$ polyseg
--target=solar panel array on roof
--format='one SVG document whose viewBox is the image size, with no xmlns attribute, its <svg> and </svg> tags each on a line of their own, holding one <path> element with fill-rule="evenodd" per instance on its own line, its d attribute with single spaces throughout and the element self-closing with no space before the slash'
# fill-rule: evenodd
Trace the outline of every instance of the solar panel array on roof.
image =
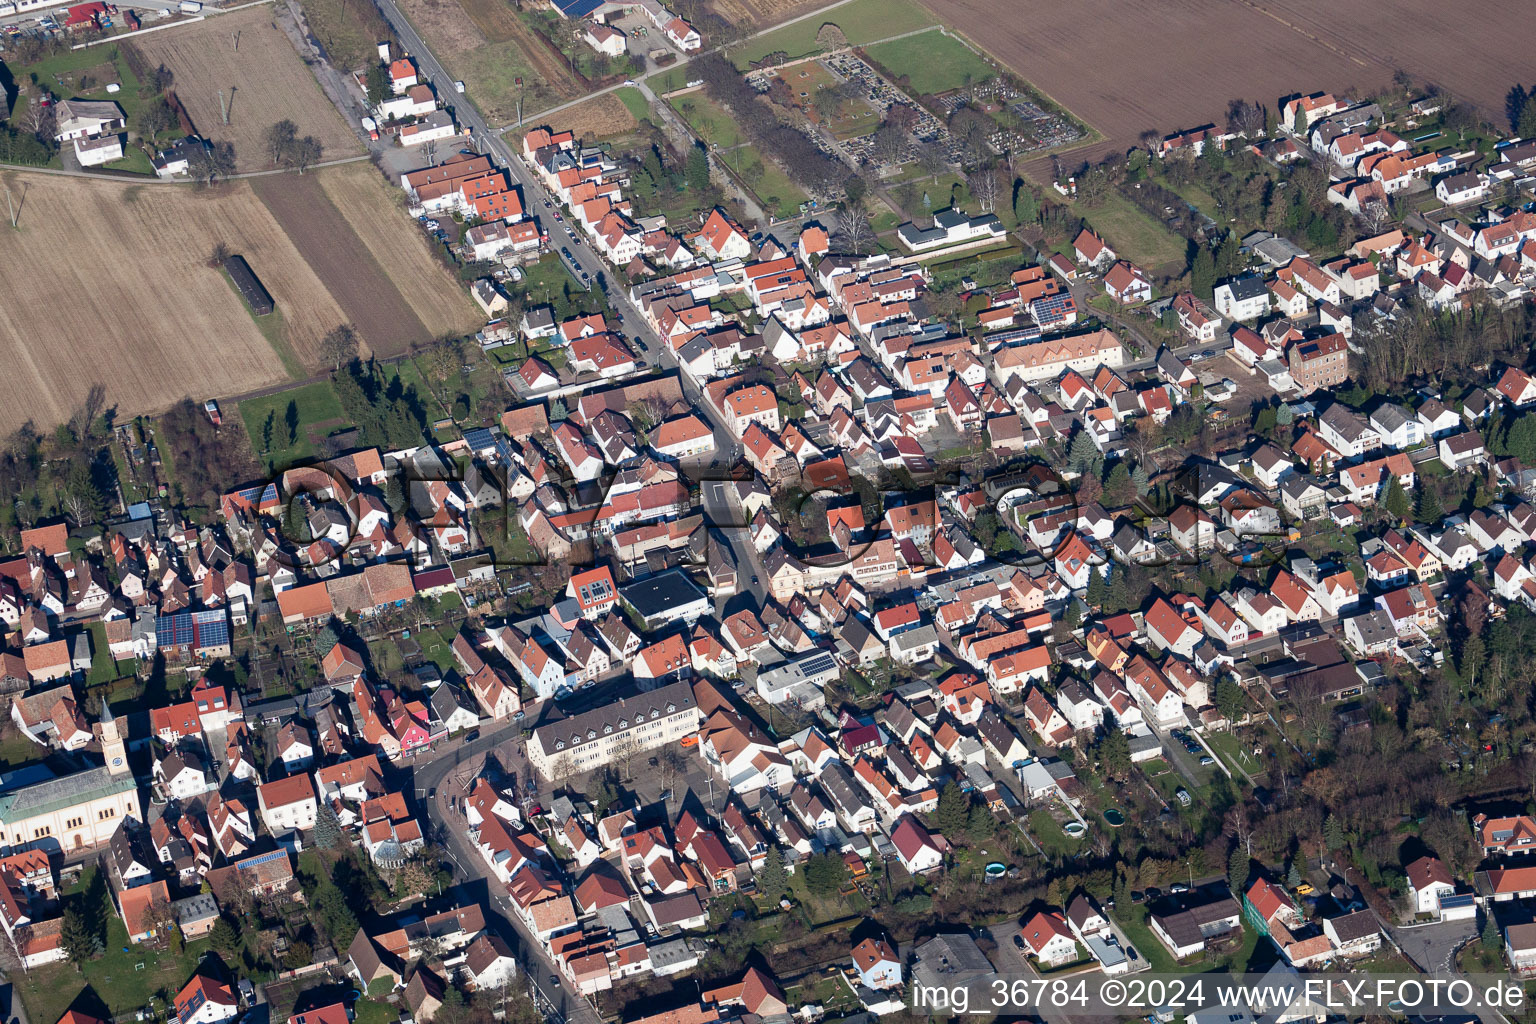
<svg viewBox="0 0 1536 1024">
<path fill-rule="evenodd" d="M 227 618 L 223 609 L 192 612 L 178 612 L 171 615 L 156 617 L 156 636 L 158 646 L 164 648 L 184 647 L 205 648 L 230 644 L 230 632 Z"/>
<path fill-rule="evenodd" d="M 208 647 L 225 645 L 230 642 L 230 631 L 227 618 L 223 609 L 192 612 L 192 619 L 197 647 Z"/>
<path fill-rule="evenodd" d="M 472 451 L 478 452 L 495 447 L 495 437 L 489 429 L 481 427 L 477 427 L 464 431 L 463 437 L 467 445 Z"/>
<path fill-rule="evenodd" d="M 1035 300 L 1032 306 L 1032 312 L 1040 322 L 1052 322 L 1064 318 L 1065 314 L 1075 307 L 1072 297 L 1064 292 Z"/>
<path fill-rule="evenodd" d="M 800 662 L 798 666 L 802 676 L 811 676 L 832 670 L 834 666 L 834 659 L 829 655 L 823 654 Z"/>
<path fill-rule="evenodd" d="M 158 617 L 156 623 L 157 645 L 162 648 L 178 647 L 190 644 L 194 633 L 191 614 L 187 612 L 179 612 L 171 615 Z"/>
<path fill-rule="evenodd" d="M 603 5 L 606 0 L 555 0 L 555 6 L 564 17 L 571 18 L 584 18 Z"/>
</svg>

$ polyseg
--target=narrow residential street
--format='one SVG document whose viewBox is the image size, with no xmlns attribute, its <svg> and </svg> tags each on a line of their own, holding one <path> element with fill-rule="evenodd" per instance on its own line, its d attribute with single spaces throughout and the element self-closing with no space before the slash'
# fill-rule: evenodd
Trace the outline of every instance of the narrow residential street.
<svg viewBox="0 0 1536 1024">
<path fill-rule="evenodd" d="M 425 806 L 428 817 L 457 869 L 455 873 L 460 882 L 483 880 L 487 886 L 492 911 L 506 921 L 511 929 L 500 929 L 508 940 L 515 940 L 513 951 L 527 975 L 527 981 L 540 1010 L 555 1024 L 599 1024 L 600 1018 L 589 1003 L 559 971 L 541 943 L 530 933 L 516 913 L 509 895 L 467 837 L 468 827 L 462 815 L 450 807 L 450 779 L 456 771 L 477 758 L 495 751 L 508 756 L 523 782 L 525 765 L 515 756 L 521 751 L 521 722 L 482 725 L 479 738 L 471 742 L 455 741 L 439 749 L 429 760 L 417 759 L 413 769 L 414 796 L 419 806 Z"/>
</svg>

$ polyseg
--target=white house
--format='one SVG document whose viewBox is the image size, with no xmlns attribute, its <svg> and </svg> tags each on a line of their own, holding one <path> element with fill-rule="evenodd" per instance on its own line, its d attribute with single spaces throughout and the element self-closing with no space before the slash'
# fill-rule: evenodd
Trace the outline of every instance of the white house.
<svg viewBox="0 0 1536 1024">
<path fill-rule="evenodd" d="M 1414 909 L 1416 913 L 1439 916 L 1442 897 L 1454 894 L 1455 884 L 1450 872 L 1437 857 L 1425 856 L 1408 865 L 1406 869 L 1409 891 L 1414 901 Z"/>
<path fill-rule="evenodd" d="M 1266 315 L 1270 308 L 1270 293 L 1262 278 L 1252 275 L 1230 279 L 1219 284 L 1214 291 L 1215 309 L 1230 319 L 1244 321 L 1256 319 Z"/>
<path fill-rule="evenodd" d="M 591 23 L 583 35 L 583 40 L 596 51 L 611 58 L 617 58 L 623 56 L 627 48 L 627 37 L 623 32 L 609 25 Z"/>
<path fill-rule="evenodd" d="M 1368 422 L 1378 433 L 1385 446 L 1400 450 L 1420 444 L 1425 438 L 1423 426 L 1418 417 L 1401 406 L 1388 402 L 1381 405 L 1370 414 Z"/>
<path fill-rule="evenodd" d="M 1488 180 L 1485 175 L 1472 171 L 1462 171 L 1442 178 L 1435 186 L 1435 195 L 1443 204 L 1454 205 L 1479 201 L 1487 198 L 1489 191 Z"/>
<path fill-rule="evenodd" d="M 1077 942 L 1066 922 L 1057 912 L 1041 912 L 1034 915 L 1022 928 L 1021 932 L 1025 945 L 1041 964 L 1051 966 L 1067 963 L 1077 958 Z"/>
<path fill-rule="evenodd" d="M 258 804 L 263 823 L 275 837 L 294 831 L 306 831 L 314 828 L 317 814 L 317 799 L 310 776 L 300 773 L 258 787 Z"/>
<path fill-rule="evenodd" d="M 903 978 L 902 963 L 890 943 L 883 939 L 868 938 L 852 949 L 853 966 L 862 985 L 877 991 L 900 987 Z"/>
<path fill-rule="evenodd" d="M 55 140 L 62 143 L 78 139 L 95 138 L 121 131 L 126 125 L 125 114 L 116 102 L 108 101 L 94 101 L 75 99 L 63 99 L 54 105 L 56 133 Z"/>
<path fill-rule="evenodd" d="M 931 834 L 913 815 L 904 815 L 891 832 L 891 840 L 897 851 L 898 858 L 906 870 L 913 875 L 925 874 L 943 866 L 943 851 Z"/>
</svg>

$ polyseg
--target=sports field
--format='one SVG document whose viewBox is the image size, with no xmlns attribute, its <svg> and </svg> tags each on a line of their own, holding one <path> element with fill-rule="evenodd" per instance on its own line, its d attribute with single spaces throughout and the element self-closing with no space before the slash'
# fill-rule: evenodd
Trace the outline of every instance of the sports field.
<svg viewBox="0 0 1536 1024">
<path fill-rule="evenodd" d="M 869 56 L 894 74 L 906 76 L 910 89 L 920 95 L 938 94 L 961 88 L 973 82 L 979 82 L 997 74 L 987 61 L 961 41 L 936 29 L 931 31 L 872 46 L 867 49 Z"/>
<path fill-rule="evenodd" d="M 853 0 L 826 12 L 824 17 L 811 17 L 754 39 L 739 48 L 734 48 L 731 55 L 737 67 L 744 69 L 767 54 L 783 50 L 791 59 L 810 55 L 824 51 L 816 39 L 823 24 L 836 24 L 851 45 L 861 45 L 937 24 L 938 20 L 931 13 L 910 0 Z"/>
</svg>

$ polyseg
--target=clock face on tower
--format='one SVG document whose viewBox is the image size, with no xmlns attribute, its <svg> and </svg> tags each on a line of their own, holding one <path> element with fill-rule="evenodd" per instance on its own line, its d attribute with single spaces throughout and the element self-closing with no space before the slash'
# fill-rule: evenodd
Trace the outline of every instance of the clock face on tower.
<svg viewBox="0 0 1536 1024">
<path fill-rule="evenodd" d="M 117 757 L 113 759 L 113 766 L 119 766 L 123 763 L 123 759 L 121 757 Z"/>
</svg>

